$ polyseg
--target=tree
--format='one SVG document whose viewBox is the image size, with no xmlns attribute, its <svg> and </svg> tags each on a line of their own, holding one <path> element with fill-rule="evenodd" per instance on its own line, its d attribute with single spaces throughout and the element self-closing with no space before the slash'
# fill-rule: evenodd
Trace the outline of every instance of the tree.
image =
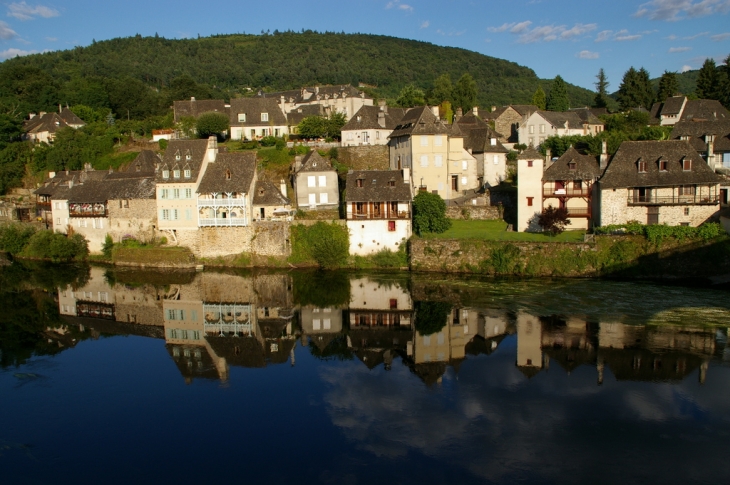
<svg viewBox="0 0 730 485">
<path fill-rule="evenodd" d="M 472 76 L 468 73 L 464 73 L 457 82 L 453 90 L 453 103 L 454 107 L 459 108 L 465 113 L 473 108 L 477 102 L 477 87 L 476 82 Z"/>
<path fill-rule="evenodd" d="M 554 80 L 546 101 L 546 109 L 550 111 L 567 111 L 570 107 L 570 103 L 565 82 L 560 75 L 557 75 Z"/>
<path fill-rule="evenodd" d="M 634 108 L 642 107 L 648 110 L 654 102 L 654 92 L 649 77 L 649 73 L 643 67 L 638 71 L 631 67 L 624 75 L 617 96 L 621 109 L 625 111 Z"/>
<path fill-rule="evenodd" d="M 417 235 L 421 235 L 427 233 L 443 233 L 451 227 L 451 221 L 446 218 L 446 205 L 443 199 L 439 195 L 428 192 L 420 192 L 413 198 L 413 228 Z"/>
<path fill-rule="evenodd" d="M 677 78 L 675 72 L 670 72 L 665 70 L 661 77 L 659 81 L 658 87 L 657 100 L 659 102 L 664 102 L 668 98 L 676 95 L 679 90 L 679 86 Z"/>
<path fill-rule="evenodd" d="M 724 59 L 724 64 L 718 68 L 718 92 L 719 96 L 718 100 L 727 108 L 730 107 L 730 55 Z"/>
<path fill-rule="evenodd" d="M 709 58 L 704 61 L 702 68 L 699 71 L 697 79 L 697 87 L 695 93 L 699 99 L 718 99 L 718 79 L 715 61 Z"/>
<path fill-rule="evenodd" d="M 434 87 L 429 98 L 429 105 L 439 105 L 445 101 L 452 102 L 453 85 L 449 74 L 441 74 L 434 82 Z"/>
<path fill-rule="evenodd" d="M 642 106 L 648 110 L 650 110 L 655 100 L 656 96 L 651 81 L 649 73 L 643 66 L 638 72 L 638 82 L 639 86 Z"/>
<path fill-rule="evenodd" d="M 594 100 L 593 106 L 596 108 L 606 108 L 608 105 L 608 98 L 607 89 L 609 85 L 606 75 L 603 68 L 601 68 L 597 76 L 596 75 L 597 81 L 595 84 L 597 91 Z"/>
<path fill-rule="evenodd" d="M 396 106 L 407 108 L 418 106 L 422 106 L 426 104 L 424 92 L 412 84 L 408 84 L 401 90 L 396 102 Z"/>
<path fill-rule="evenodd" d="M 541 214 L 538 219 L 538 224 L 547 232 L 554 236 L 558 235 L 564 231 L 567 225 L 571 225 L 568 216 L 568 212 L 566 208 L 555 208 L 550 204 Z"/>
<path fill-rule="evenodd" d="M 328 119 L 320 116 L 313 116 L 305 117 L 299 124 L 297 128 L 299 135 L 305 138 L 341 138 L 341 129 L 346 122 L 344 113 L 332 113 Z"/>
<path fill-rule="evenodd" d="M 215 136 L 221 141 L 225 138 L 225 134 L 229 129 L 229 118 L 226 114 L 218 112 L 208 112 L 200 115 L 197 120 L 196 127 L 198 137 L 206 139 L 211 136 Z"/>
<path fill-rule="evenodd" d="M 541 85 L 538 85 L 537 89 L 533 95 L 532 104 L 536 106 L 541 110 L 546 110 L 546 95 Z"/>
</svg>

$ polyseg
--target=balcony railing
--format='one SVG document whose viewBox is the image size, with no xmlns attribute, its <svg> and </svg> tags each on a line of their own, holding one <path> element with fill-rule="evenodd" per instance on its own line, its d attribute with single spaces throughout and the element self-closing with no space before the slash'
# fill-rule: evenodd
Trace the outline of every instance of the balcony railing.
<svg viewBox="0 0 730 485">
<path fill-rule="evenodd" d="M 243 207 L 247 206 L 245 198 L 224 198 L 220 199 L 198 199 L 198 207 Z"/>
<path fill-rule="evenodd" d="M 684 195 L 662 196 L 646 195 L 648 196 L 628 196 L 628 205 L 711 205 L 715 205 L 719 204 L 720 200 L 718 195 Z"/>
<path fill-rule="evenodd" d="M 587 217 L 591 217 L 591 209 L 589 208 L 567 208 L 568 213 L 568 217 L 578 218 Z"/>
<path fill-rule="evenodd" d="M 249 224 L 247 218 L 199 218 L 199 226 L 228 227 L 233 227 L 248 226 Z"/>
<path fill-rule="evenodd" d="M 104 217 L 108 217 L 108 210 L 93 210 L 91 211 L 70 211 L 69 214 L 70 217 L 87 217 L 91 218 Z"/>
<path fill-rule="evenodd" d="M 375 220 L 398 219 L 408 219 L 411 217 L 409 211 L 401 211 L 397 213 L 386 214 L 388 213 L 373 214 L 375 213 L 352 214 L 352 219 L 363 220 Z"/>
<path fill-rule="evenodd" d="M 543 197 L 549 198 L 550 197 L 588 197 L 591 195 L 591 191 L 589 188 L 577 189 L 563 189 L 547 188 L 543 188 Z"/>
</svg>

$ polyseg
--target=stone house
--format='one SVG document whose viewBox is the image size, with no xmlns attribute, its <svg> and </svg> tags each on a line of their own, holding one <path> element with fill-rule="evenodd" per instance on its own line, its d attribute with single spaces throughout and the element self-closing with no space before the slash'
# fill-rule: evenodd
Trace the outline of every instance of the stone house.
<svg viewBox="0 0 730 485">
<path fill-rule="evenodd" d="M 509 151 L 504 146 L 499 139 L 499 134 L 492 129 L 487 122 L 478 117 L 478 108 L 474 107 L 467 115 L 454 120 L 465 137 L 464 147 L 476 160 L 478 185 L 492 187 L 500 184 L 506 177 L 507 163 L 506 156 Z"/>
<path fill-rule="evenodd" d="M 339 182 L 337 173 L 328 160 L 321 156 L 317 151 L 313 150 L 304 156 L 294 176 L 294 187 L 298 208 L 307 210 L 326 209 L 335 209 L 339 207 Z"/>
<path fill-rule="evenodd" d="M 59 104 L 59 113 L 48 113 L 42 112 L 38 115 L 31 113 L 29 119 L 24 122 L 23 129 L 25 133 L 22 139 L 38 142 L 51 143 L 55 137 L 56 132 L 67 127 L 78 129 L 86 124 L 67 107 L 63 109 Z"/>
<path fill-rule="evenodd" d="M 231 139 L 238 140 L 246 139 L 253 140 L 268 136 L 282 137 L 289 134 L 289 125 L 286 117 L 275 98 L 256 97 L 258 98 L 236 98 L 231 100 L 230 111 L 230 129 Z"/>
<path fill-rule="evenodd" d="M 684 96 L 674 96 L 668 98 L 663 102 L 658 102 L 653 104 L 650 111 L 650 119 L 652 123 L 664 126 L 670 126 L 682 121 L 730 121 L 730 112 L 718 101 L 705 99 L 693 100 L 689 100 Z"/>
<path fill-rule="evenodd" d="M 525 231 L 536 232 L 542 231 L 537 222 L 537 218 L 543 210 L 543 169 L 545 162 L 543 156 L 532 147 L 529 148 L 518 155 L 517 168 L 518 185 L 517 190 L 517 225 L 514 230 L 521 232 Z"/>
<path fill-rule="evenodd" d="M 166 233 L 171 241 L 177 241 L 177 231 L 196 231 L 199 226 L 198 215 L 200 209 L 196 193 L 209 163 L 215 162 L 218 152 L 217 140 L 214 136 L 206 140 L 171 140 L 162 160 L 160 169 L 156 174 L 157 193 L 158 229 Z"/>
<path fill-rule="evenodd" d="M 194 97 L 191 97 L 190 100 L 173 101 L 174 122 L 178 123 L 184 118 L 198 118 L 202 113 L 216 112 L 228 115 L 230 106 L 226 104 L 224 100 L 216 100 L 212 99 L 204 100 L 198 100 Z"/>
<path fill-rule="evenodd" d="M 600 225 L 623 224 L 633 220 L 648 224 L 686 225 L 697 226 L 717 215 L 720 207 L 720 185 L 721 179 L 688 142 L 683 140 L 666 141 L 627 141 L 622 143 L 597 183 L 600 194 Z"/>
<path fill-rule="evenodd" d="M 547 111 L 535 111 L 519 126 L 519 143 L 529 146 L 539 147 L 549 136 L 594 135 L 603 131 L 604 126 L 603 122 L 591 114 L 587 115 L 584 121 L 576 111 L 559 112 Z"/>
<path fill-rule="evenodd" d="M 365 105 L 360 108 L 342 128 L 341 133 L 342 146 L 381 145 L 388 145 L 388 137 L 399 123 L 407 110 L 403 108 L 391 108 L 386 105 L 384 101 L 377 106 L 371 106 Z"/>
<path fill-rule="evenodd" d="M 291 220 L 290 209 L 291 211 L 291 202 L 286 196 L 286 182 L 282 180 L 279 187 L 267 180 L 259 178 L 256 182 L 253 194 L 252 207 L 253 205 L 253 217 L 254 221 L 280 220 Z"/>
<path fill-rule="evenodd" d="M 594 184 L 601 174 L 598 160 L 593 156 L 580 153 L 575 148 L 571 147 L 555 162 L 546 161 L 547 165 L 543 175 L 543 210 L 549 206 L 567 209 L 570 223 L 569 230 L 591 228 L 593 201 Z"/>
<path fill-rule="evenodd" d="M 724 169 L 730 171 L 730 117 L 729 119 L 720 121 L 680 121 L 674 124 L 670 138 L 674 140 L 681 140 L 688 141 L 693 148 L 704 158 L 710 167 L 716 170 L 720 170 Z"/>
<path fill-rule="evenodd" d="M 502 107 L 492 107 L 492 111 L 484 115 L 484 119 L 493 124 L 494 130 L 499 134 L 500 142 L 505 143 L 514 144 L 519 142 L 519 128 L 526 120 L 530 115 L 539 109 L 536 105 L 510 105 Z"/>
<path fill-rule="evenodd" d="M 389 154 L 391 170 L 405 170 L 405 176 L 412 188 L 412 195 L 419 191 L 429 191 L 437 194 L 446 200 L 461 198 L 469 191 L 474 191 L 480 187 L 478 176 L 477 161 L 464 147 L 464 136 L 457 125 L 448 125 L 438 118 L 438 107 L 416 107 L 407 112 L 389 138 Z"/>
<path fill-rule="evenodd" d="M 88 183 L 92 184 L 100 181 L 109 174 L 104 171 L 96 171 L 88 163 L 84 170 L 76 171 L 50 172 L 49 177 L 35 192 L 37 199 L 37 215 L 56 232 L 68 233 L 68 227 L 72 222 L 70 218 L 69 198 L 74 187 Z M 82 223 L 90 224 L 88 220 Z M 76 220 L 77 227 L 80 222 Z"/>
<path fill-rule="evenodd" d="M 291 113 L 301 107 L 320 104 L 327 114 L 334 113 L 344 113 L 347 120 L 364 105 L 373 106 L 373 100 L 362 91 L 350 85 L 328 85 L 322 86 L 301 87 L 302 89 L 268 93 L 259 93 L 260 98 L 275 99 L 279 105 L 282 112 L 287 114 Z"/>
<path fill-rule="evenodd" d="M 254 218 L 253 209 L 253 194 L 257 176 L 256 171 L 256 155 L 252 152 L 239 152 L 235 153 L 218 153 L 214 160 L 207 164 L 201 181 L 195 192 L 197 196 L 197 222 L 196 227 L 216 227 L 249 226 Z"/>
<path fill-rule="evenodd" d="M 347 174 L 346 191 L 346 222 L 350 237 L 350 254 L 364 255 L 374 253 L 384 249 L 396 251 L 412 236 L 411 205 L 412 198 L 410 184 L 401 171 L 391 170 L 389 171 L 353 171 Z"/>
</svg>

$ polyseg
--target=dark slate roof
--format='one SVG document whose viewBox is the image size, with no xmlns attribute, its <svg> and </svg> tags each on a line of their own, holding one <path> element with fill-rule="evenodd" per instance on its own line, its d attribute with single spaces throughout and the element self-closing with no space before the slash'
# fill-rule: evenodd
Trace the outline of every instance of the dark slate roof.
<svg viewBox="0 0 730 485">
<path fill-rule="evenodd" d="M 540 153 L 536 149 L 532 147 L 528 147 L 528 148 L 518 155 L 518 159 L 523 160 L 529 160 L 542 159 L 545 157 Z"/>
<path fill-rule="evenodd" d="M 159 171 L 156 173 L 157 183 L 178 183 L 193 182 L 197 180 L 208 146 L 208 140 L 199 139 L 197 140 L 170 140 L 162 160 Z M 182 171 L 188 168 L 191 170 L 191 178 L 187 179 L 181 178 L 176 180 L 172 176 L 172 172 L 177 167 Z M 162 177 L 164 169 L 168 169 L 171 173 L 167 180 Z"/>
<path fill-rule="evenodd" d="M 161 163 L 161 158 L 158 154 L 151 150 L 141 150 L 136 158 L 127 165 L 120 168 L 120 172 L 137 173 L 147 173 L 154 172 L 157 165 Z"/>
<path fill-rule="evenodd" d="M 374 202 L 397 201 L 411 201 L 411 191 L 408 181 L 404 181 L 401 171 L 391 170 L 380 171 L 373 170 L 369 171 L 354 171 L 347 174 L 346 188 L 347 202 Z M 363 179 L 362 187 L 357 187 L 356 179 Z M 394 187 L 389 185 L 389 181 L 395 181 Z"/>
<path fill-rule="evenodd" d="M 660 115 L 679 115 L 682 109 L 683 104 L 686 98 L 683 96 L 674 96 L 666 99 L 663 104 L 660 111 Z"/>
<path fill-rule="evenodd" d="M 688 136 L 690 144 L 699 152 L 703 153 L 707 153 L 707 145 L 705 139 L 705 135 L 715 135 L 714 151 L 726 152 L 730 150 L 730 119 L 723 121 L 680 121 L 674 125 L 671 135 L 672 139 L 679 140 L 683 136 Z"/>
<path fill-rule="evenodd" d="M 487 120 L 494 120 L 498 118 L 502 113 L 508 109 L 508 107 L 497 107 L 494 111 L 488 112 L 483 115 L 484 119 Z"/>
<path fill-rule="evenodd" d="M 197 100 L 193 98 L 189 100 L 174 101 L 173 106 L 175 122 L 177 122 L 183 117 L 192 117 L 196 118 L 200 115 L 207 112 L 218 112 L 228 114 L 228 110 L 226 107 L 224 100 Z"/>
<path fill-rule="evenodd" d="M 151 199 L 155 198 L 155 183 L 154 178 L 150 176 L 144 177 L 131 177 L 127 174 L 123 173 L 108 173 L 103 179 L 97 180 L 90 180 L 78 185 L 74 185 L 69 191 L 67 199 L 71 202 L 83 203 L 104 202 L 109 200 L 130 199 Z"/>
<path fill-rule="evenodd" d="M 344 95 L 348 97 L 360 97 L 363 92 L 349 84 L 347 85 L 333 85 L 305 87 L 300 89 L 267 93 L 259 92 L 259 97 L 264 98 L 275 98 L 278 102 L 283 95 L 287 102 L 291 102 L 298 104 L 312 103 L 324 99 L 337 97 L 340 98 Z M 366 98 L 370 99 L 367 95 Z"/>
<path fill-rule="evenodd" d="M 233 153 L 219 153 L 215 162 L 209 163 L 196 193 L 250 193 L 256 169 L 256 154 L 253 152 L 237 152 Z"/>
<path fill-rule="evenodd" d="M 478 116 L 474 115 L 472 111 L 469 112 L 457 120 L 456 119 L 456 123 L 463 129 L 465 128 L 470 129 L 482 127 L 489 126 L 488 123 Z"/>
<path fill-rule="evenodd" d="M 302 160 L 302 164 L 299 172 L 316 172 L 333 171 L 334 169 L 328 160 L 320 155 L 317 150 L 313 150 L 306 154 Z"/>
<path fill-rule="evenodd" d="M 84 126 L 86 123 L 74 113 L 67 107 L 62 109 L 60 113 L 60 117 L 69 125 L 79 125 Z"/>
<path fill-rule="evenodd" d="M 509 106 L 516 111 L 521 115 L 524 116 L 529 115 L 540 109 L 537 106 L 533 105 L 525 105 L 514 104 Z"/>
<path fill-rule="evenodd" d="M 266 367 L 265 354 L 265 350 L 261 342 L 254 337 L 230 337 L 206 336 L 205 339 L 218 357 L 224 357 L 229 365 L 243 367 Z"/>
<path fill-rule="evenodd" d="M 231 126 L 240 126 L 247 127 L 276 125 L 281 126 L 287 125 L 287 120 L 276 99 L 272 98 L 258 98 L 236 98 L 231 100 L 230 109 L 230 122 Z M 246 122 L 238 122 L 238 115 L 246 113 Z M 268 121 L 261 121 L 261 113 L 268 113 Z"/>
<path fill-rule="evenodd" d="M 389 137 L 393 137 L 409 135 L 421 135 L 444 134 L 448 135 L 452 134 L 451 128 L 433 114 L 430 108 L 426 106 L 421 106 L 408 110 Z"/>
<path fill-rule="evenodd" d="M 601 114 L 607 114 L 607 110 L 605 108 L 599 109 L 585 107 L 583 108 L 574 108 L 569 110 L 569 112 L 573 112 L 577 114 L 584 123 L 595 124 L 604 124 L 598 117 L 600 115 L 595 113 L 597 112 Z"/>
<path fill-rule="evenodd" d="M 686 141 L 673 141 L 629 141 L 623 142 L 609 163 L 603 175 L 599 181 L 601 188 L 643 187 L 684 185 L 720 183 L 721 179 Z M 684 171 L 681 162 L 684 157 L 693 161 L 691 171 Z M 639 173 L 636 163 L 640 160 L 647 161 L 647 173 Z M 660 173 L 658 164 L 659 159 L 668 161 L 668 170 Z"/>
<path fill-rule="evenodd" d="M 563 128 L 567 122 L 568 129 L 582 129 L 584 123 L 580 116 L 575 112 L 568 111 L 568 112 L 541 111 L 538 113 L 554 127 Z M 600 119 L 596 122 L 600 123 Z"/>
<path fill-rule="evenodd" d="M 103 180 L 109 173 L 105 171 L 98 171 L 91 169 L 90 170 L 72 171 L 65 171 L 57 172 L 56 176 L 52 178 L 46 179 L 41 187 L 37 189 L 34 193 L 38 195 L 49 195 L 52 199 L 61 200 L 67 200 L 70 193 L 69 182 L 73 188 L 86 183 Z"/>
<path fill-rule="evenodd" d="M 543 179 L 552 181 L 559 180 L 594 180 L 599 177 L 601 173 L 598 162 L 595 156 L 582 154 L 571 146 L 560 158 L 549 166 L 544 172 Z M 575 170 L 570 170 L 570 163 L 575 163 Z"/>
<path fill-rule="evenodd" d="M 689 121 L 693 120 L 700 121 L 730 120 L 730 113 L 719 101 L 704 99 L 692 100 L 688 101 L 681 115 L 680 121 Z"/>
<path fill-rule="evenodd" d="M 508 151 L 499 140 L 499 135 L 485 124 L 485 126 L 476 128 L 466 129 L 462 126 L 462 131 L 466 131 L 466 136 L 464 143 L 464 149 L 472 149 L 472 153 L 508 153 Z M 491 141 L 492 137 L 496 140 L 496 144 L 492 146 Z"/>
<path fill-rule="evenodd" d="M 24 122 L 24 130 L 28 133 L 38 133 L 45 132 L 54 133 L 61 129 L 69 126 L 58 113 L 52 112 L 54 113 L 46 113 L 41 116 L 37 116 Z"/>
<path fill-rule="evenodd" d="M 290 205 L 290 200 L 281 193 L 280 188 L 268 180 L 262 179 L 256 181 L 252 204 L 256 206 Z"/>
<path fill-rule="evenodd" d="M 377 129 L 383 129 L 394 130 L 404 115 L 407 109 L 401 108 L 397 108 L 374 106 L 362 106 L 350 119 L 342 128 L 342 131 Z M 384 126 L 379 125 L 379 117 L 382 111 Z"/>
<path fill-rule="evenodd" d="M 325 117 L 326 113 L 323 104 L 312 104 L 310 105 L 303 105 L 292 111 L 286 115 L 289 126 L 297 125 L 306 117 L 316 116 Z"/>
</svg>

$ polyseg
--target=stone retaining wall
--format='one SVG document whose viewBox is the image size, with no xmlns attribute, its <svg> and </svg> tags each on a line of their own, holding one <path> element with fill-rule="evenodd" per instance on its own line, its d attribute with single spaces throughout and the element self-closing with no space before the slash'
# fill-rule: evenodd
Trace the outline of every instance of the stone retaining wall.
<svg viewBox="0 0 730 485">
<path fill-rule="evenodd" d="M 338 161 L 354 170 L 385 170 L 389 169 L 389 150 L 387 145 L 375 145 L 371 146 L 338 147 Z"/>
<path fill-rule="evenodd" d="M 288 256 L 290 252 L 289 237 L 290 237 L 289 222 L 260 221 L 246 227 L 204 227 L 197 230 L 177 232 L 177 245 L 190 248 L 194 255 L 199 258 L 211 258 L 248 253 L 263 256 Z M 169 235 L 165 233 L 169 244 L 176 245 Z"/>
<path fill-rule="evenodd" d="M 500 215 L 498 207 L 490 206 L 467 206 L 457 207 L 451 206 L 446 208 L 446 217 L 450 219 L 461 219 L 484 220 L 496 220 L 500 219 Z"/>
</svg>

